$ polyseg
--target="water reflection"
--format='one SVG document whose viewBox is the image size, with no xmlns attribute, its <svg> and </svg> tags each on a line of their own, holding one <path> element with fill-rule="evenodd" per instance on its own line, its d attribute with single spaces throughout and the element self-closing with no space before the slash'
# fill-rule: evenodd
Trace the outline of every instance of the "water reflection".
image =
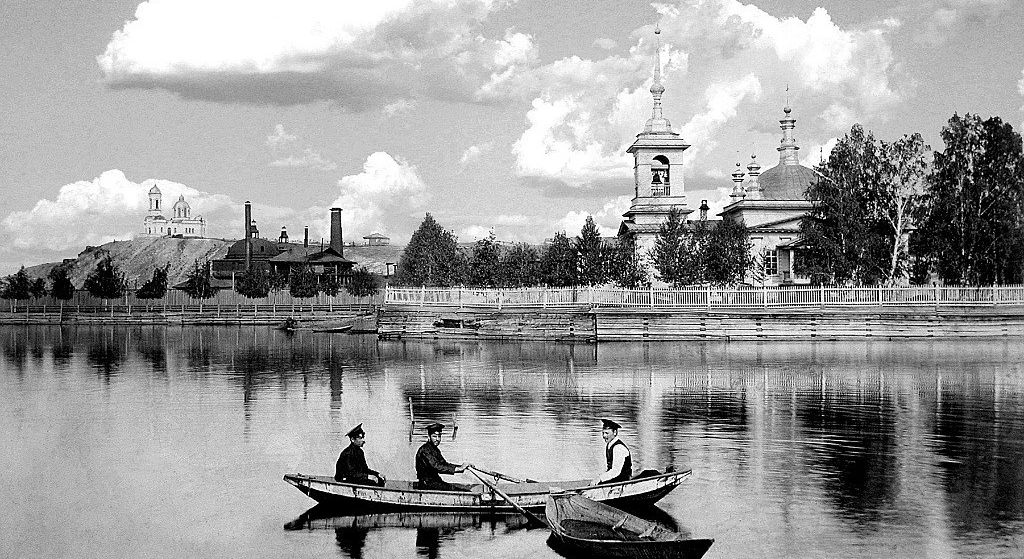
<svg viewBox="0 0 1024 559">
<path fill-rule="evenodd" d="M 693 467 L 693 479 L 661 502 L 664 510 L 699 536 L 729 534 L 714 547 L 722 556 L 751 554 L 757 541 L 769 555 L 820 555 L 836 542 L 862 551 L 849 556 L 893 555 L 889 542 L 901 541 L 900 556 L 1013 555 L 1024 530 L 1024 344 L 1011 340 L 809 343 L 569 344 L 383 341 L 367 336 L 280 332 L 270 328 L 50 327 L 0 326 L 0 424 L 9 448 L 1 457 L 11 466 L 6 487 L 31 487 L 15 501 L 37 503 L 36 517 L 60 510 L 66 497 L 85 510 L 109 509 L 116 519 L 136 517 L 134 505 L 107 501 L 110 493 L 135 494 L 122 480 L 157 484 L 166 475 L 165 496 L 184 511 L 212 485 L 237 496 L 231 505 L 252 515 L 279 515 L 305 498 L 279 483 L 284 469 L 330 472 L 347 430 L 360 421 L 372 429 L 367 459 L 394 479 L 412 477 L 412 456 L 423 434 L 408 438 L 410 398 L 416 422 L 458 422 L 459 437 L 445 441 L 445 454 L 514 474 L 549 479 L 587 478 L 603 465 L 595 419 L 611 415 L 621 422 L 637 468 Z M 340 550 L 350 556 L 385 556 L 396 548 L 380 542 L 381 529 L 408 536 L 399 555 L 447 556 L 445 550 L 486 548 L 491 528 L 483 518 L 468 527 L 333 525 Z M 37 466 L 63 461 L 77 465 L 82 485 L 68 487 L 59 474 Z M 16 507 L 0 514 L 3 523 L 32 534 L 33 524 Z M 260 498 L 273 505 L 254 507 L 246 499 L 256 479 L 266 483 Z M 530 553 L 548 554 L 544 541 L 524 530 Z M 97 535 L 97 528 L 78 525 L 66 532 Z M 222 514 L 213 500 L 200 518 Z M 235 487 L 226 472 L 243 469 Z"/>
</svg>

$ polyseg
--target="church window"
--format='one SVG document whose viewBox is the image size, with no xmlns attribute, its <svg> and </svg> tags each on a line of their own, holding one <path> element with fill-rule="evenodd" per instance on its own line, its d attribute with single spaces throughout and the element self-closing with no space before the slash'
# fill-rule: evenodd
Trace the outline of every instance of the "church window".
<svg viewBox="0 0 1024 559">
<path fill-rule="evenodd" d="M 778 250 L 772 250 L 765 253 L 764 266 L 765 274 L 769 276 L 773 276 L 778 274 Z"/>
</svg>

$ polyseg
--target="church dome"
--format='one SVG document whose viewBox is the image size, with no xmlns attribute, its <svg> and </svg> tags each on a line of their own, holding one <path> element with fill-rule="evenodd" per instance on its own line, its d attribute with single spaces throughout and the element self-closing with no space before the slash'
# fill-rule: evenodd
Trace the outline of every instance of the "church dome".
<svg viewBox="0 0 1024 559">
<path fill-rule="evenodd" d="M 154 184 L 149 191 L 149 194 L 161 194 L 161 192 L 159 188 Z"/>
<path fill-rule="evenodd" d="M 801 165 L 785 164 L 779 164 L 760 174 L 758 180 L 762 193 L 762 198 L 769 200 L 806 200 L 805 193 L 810 184 L 818 180 L 820 174 L 809 168 Z"/>
<path fill-rule="evenodd" d="M 175 202 L 174 206 L 175 208 L 179 207 L 183 207 L 188 208 L 190 207 L 186 200 L 185 200 L 183 195 L 180 195 L 178 200 Z"/>
</svg>

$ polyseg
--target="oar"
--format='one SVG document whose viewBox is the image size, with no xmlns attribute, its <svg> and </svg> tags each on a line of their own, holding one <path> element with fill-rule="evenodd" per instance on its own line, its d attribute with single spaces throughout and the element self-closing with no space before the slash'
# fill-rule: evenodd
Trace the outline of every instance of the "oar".
<svg viewBox="0 0 1024 559">
<path fill-rule="evenodd" d="M 471 466 L 470 472 L 486 486 L 501 497 L 520 513 L 526 516 L 532 521 L 541 526 L 548 527 L 547 523 L 533 513 L 527 510 L 514 501 L 503 491 L 480 475 L 480 473 L 488 473 Z"/>
<path fill-rule="evenodd" d="M 495 471 L 491 471 L 480 468 L 473 467 L 478 471 L 499 479 L 501 479 L 515 483 L 536 483 L 537 481 L 529 478 L 521 479 L 512 477 Z"/>
</svg>

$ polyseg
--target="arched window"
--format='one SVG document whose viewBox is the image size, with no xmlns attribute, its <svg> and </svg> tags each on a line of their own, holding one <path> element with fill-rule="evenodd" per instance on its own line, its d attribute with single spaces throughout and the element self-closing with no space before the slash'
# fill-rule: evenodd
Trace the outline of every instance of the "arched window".
<svg viewBox="0 0 1024 559">
<path fill-rule="evenodd" d="M 670 164 L 668 158 L 662 155 L 658 155 L 653 158 L 651 166 L 652 179 L 651 184 L 652 196 L 671 195 L 670 182 Z"/>
</svg>

